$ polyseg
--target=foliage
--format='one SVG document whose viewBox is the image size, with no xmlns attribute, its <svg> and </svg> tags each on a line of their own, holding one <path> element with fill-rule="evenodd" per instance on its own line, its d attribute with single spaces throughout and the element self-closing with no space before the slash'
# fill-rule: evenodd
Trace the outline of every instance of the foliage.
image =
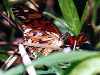
<svg viewBox="0 0 100 75">
<path fill-rule="evenodd" d="M 33 61 L 34 62 L 27 66 L 20 65 L 10 69 L 6 71 L 0 70 L 0 75 L 19 75 L 26 71 L 26 67 L 31 66 L 35 66 L 37 74 L 38 75 L 48 75 L 52 74 L 61 75 L 92 75 L 96 74 L 100 72 L 100 52 L 86 51 L 81 50 L 77 51 L 74 51 L 67 53 L 60 52 L 54 53 L 51 54 L 45 57 L 46 56 L 43 56 L 39 58 L 38 59 Z M 59 2 L 66 24 L 63 24 L 67 27 L 65 28 L 68 29 L 72 32 L 73 35 L 77 35 L 79 34 L 83 24 L 85 20 L 84 17 L 88 14 L 87 9 L 87 3 L 83 14 L 83 15 L 80 21 L 80 19 L 79 19 L 77 11 L 75 6 L 73 0 L 59 0 Z M 4 3 L 8 16 L 12 16 L 13 19 L 14 17 L 12 10 L 10 8 L 10 3 L 9 5 L 8 1 L 4 1 Z M 8 57 L 8 55 L 4 54 L 0 54 L 0 60 L 5 61 Z M 63 21 L 61 19 L 57 18 L 56 18 L 59 22 Z M 45 65 L 47 68 L 48 69 L 43 69 L 44 67 Z M 100 0 L 96 0 L 94 1 L 98 1 Z"/>
<path fill-rule="evenodd" d="M 7 1 L 3 0 L 3 5 L 6 7 L 4 7 L 6 12 L 8 16 L 9 17 L 11 17 L 14 21 L 15 19 L 11 6 L 11 3 L 9 3 L 9 0 L 5 0 Z"/>
<path fill-rule="evenodd" d="M 73 0 L 59 0 L 59 4 L 61 8 L 64 18 L 66 22 L 70 27 L 69 26 L 70 30 L 71 30 L 75 33 L 72 34 L 77 35 L 80 33 L 80 28 L 81 30 L 82 25 L 79 18 L 76 8 L 74 4 Z"/>
<path fill-rule="evenodd" d="M 76 74 L 73 73 L 77 73 L 77 75 L 79 75 L 81 74 L 78 74 L 83 72 L 84 73 L 82 68 L 87 69 L 86 74 L 88 70 L 89 70 L 91 70 L 87 68 L 93 68 L 95 69 L 98 65 L 98 68 L 100 68 L 99 66 L 100 56 L 100 52 L 96 52 L 84 51 L 74 51 L 76 52 L 64 53 L 60 52 L 62 53 L 55 53 L 50 55 L 46 57 L 41 57 L 37 60 L 32 62 L 34 63 L 31 64 L 27 66 L 32 66 L 32 65 L 36 67 L 40 66 L 41 65 L 45 65 L 49 67 L 49 70 L 37 70 L 38 75 L 42 74 L 46 74 L 50 73 L 48 74 L 54 73 L 58 75 L 63 75 L 63 72 L 66 72 L 66 70 L 69 69 L 67 68 L 72 66 L 69 66 L 69 64 L 66 64 L 65 67 L 66 67 L 64 71 L 60 65 L 59 67 L 59 64 L 64 64 L 65 62 L 70 63 L 70 65 L 75 62 L 79 61 L 81 62 L 77 62 L 81 64 L 77 65 L 76 64 L 76 68 L 72 70 L 73 71 L 68 74 L 66 73 L 66 75 L 76 75 Z M 24 66 L 22 65 L 20 65 L 16 67 L 4 72 L 3 75 L 15 75 L 20 74 L 25 71 Z M 90 74 L 91 71 L 89 71 Z M 95 65 L 90 65 L 93 64 Z M 88 67 L 91 66 L 93 67 Z M 93 71 L 95 71 L 94 69 Z M 84 75 L 86 75 L 85 73 Z M 98 64 L 95 64 L 96 63 Z M 78 69 L 80 70 L 77 70 Z"/>
</svg>

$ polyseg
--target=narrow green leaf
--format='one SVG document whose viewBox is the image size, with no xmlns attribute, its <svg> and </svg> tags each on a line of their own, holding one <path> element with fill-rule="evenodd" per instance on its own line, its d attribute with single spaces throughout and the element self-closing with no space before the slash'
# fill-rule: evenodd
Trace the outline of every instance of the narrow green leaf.
<svg viewBox="0 0 100 75">
<path fill-rule="evenodd" d="M 14 21 L 15 19 L 15 17 L 12 10 L 11 5 L 8 0 L 3 0 L 3 4 L 5 8 L 4 8 L 8 16 L 9 17 L 11 17 Z"/>
<path fill-rule="evenodd" d="M 73 35 L 78 35 L 80 32 L 82 25 L 81 25 L 79 17 L 75 6 L 73 0 L 59 0 L 59 4 L 62 12 L 65 20 L 67 24 L 71 27 L 70 29 L 74 32 L 76 33 Z"/>
<path fill-rule="evenodd" d="M 2 51 L 0 51 L 0 61 L 5 61 L 9 56 L 7 54 Z"/>
<path fill-rule="evenodd" d="M 59 18 L 60 17 L 57 17 L 52 14 L 48 12 L 43 12 L 43 14 L 50 17 L 54 19 L 54 24 L 59 28 L 61 32 L 65 33 L 68 32 L 72 34 L 74 34 L 74 31 L 71 30 L 71 26 L 70 28 L 68 24 L 67 26 L 67 24 L 64 20 Z"/>
</svg>

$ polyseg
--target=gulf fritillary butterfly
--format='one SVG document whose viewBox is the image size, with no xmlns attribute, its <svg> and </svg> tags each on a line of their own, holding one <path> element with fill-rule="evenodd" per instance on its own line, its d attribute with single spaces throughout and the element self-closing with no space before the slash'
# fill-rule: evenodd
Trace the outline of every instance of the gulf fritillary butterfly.
<svg viewBox="0 0 100 75">
<path fill-rule="evenodd" d="M 50 53 L 54 50 L 58 50 L 62 48 L 59 47 L 63 45 L 63 40 L 61 39 L 60 38 L 61 33 L 60 32 L 57 27 L 53 25 L 50 21 L 46 21 L 42 19 L 38 19 L 36 20 L 31 21 L 33 22 L 28 22 L 24 24 L 26 25 L 22 25 L 22 27 L 24 30 L 24 37 L 25 43 L 23 44 L 32 46 L 32 48 L 29 47 L 27 48 L 32 50 L 29 50 L 34 52 L 35 51 L 41 52 L 43 55 L 48 55 Z"/>
<path fill-rule="evenodd" d="M 23 26 L 22 24 L 22 29 L 24 29 L 24 33 L 25 37 L 24 35 L 25 39 L 25 44 L 27 40 L 27 44 L 29 41 L 32 45 L 33 43 L 33 46 L 38 45 L 40 46 L 38 48 L 34 47 L 35 48 L 29 48 L 31 52 L 32 51 L 36 51 L 40 52 L 44 55 L 47 55 L 54 50 L 57 50 L 55 49 L 57 48 L 51 48 L 58 44 L 58 46 L 57 47 L 59 48 L 56 49 L 61 49 L 60 48 L 60 46 L 64 45 L 63 39 L 58 40 L 60 39 L 58 38 L 61 38 L 61 34 L 58 28 L 55 26 L 49 21 L 47 21 L 43 20 L 42 16 L 43 16 L 41 13 L 30 9 L 26 7 L 20 6 L 21 7 L 15 6 L 15 8 L 14 9 L 18 11 L 14 13 L 16 14 L 15 15 L 20 19 L 22 19 L 23 16 L 25 18 L 23 23 L 25 24 Z M 76 40 L 76 46 L 80 47 L 78 46 L 80 46 L 88 40 L 88 39 L 84 33 L 82 33 L 77 36 L 73 36 L 69 35 L 67 37 L 67 45 L 68 45 L 72 48 L 74 45 Z M 43 48 L 41 48 L 41 44 L 42 46 Z M 43 47 L 43 45 L 44 45 L 46 46 Z M 55 44 L 54 42 L 55 40 Z M 57 43 L 61 43 L 59 44 Z M 49 39 L 51 40 L 48 40 Z"/>
</svg>

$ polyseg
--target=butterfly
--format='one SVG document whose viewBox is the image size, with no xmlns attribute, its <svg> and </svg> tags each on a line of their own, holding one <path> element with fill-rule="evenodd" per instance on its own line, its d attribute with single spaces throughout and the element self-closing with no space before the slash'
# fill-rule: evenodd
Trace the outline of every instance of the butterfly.
<svg viewBox="0 0 100 75">
<path fill-rule="evenodd" d="M 29 45 L 33 48 L 28 47 L 28 49 L 32 49 L 28 51 L 32 51 L 35 52 L 33 51 L 39 52 L 44 55 L 46 56 L 47 55 L 52 52 L 52 51 L 62 49 L 59 47 L 63 45 L 63 40 L 60 39 L 60 36 L 61 34 L 58 28 L 54 25 L 53 24 L 52 22 L 43 20 L 44 19 L 38 19 L 34 20 L 31 22 L 24 23 L 26 24 L 22 26 L 24 30 L 23 29 L 25 41 L 26 46 L 27 45 Z"/>
</svg>

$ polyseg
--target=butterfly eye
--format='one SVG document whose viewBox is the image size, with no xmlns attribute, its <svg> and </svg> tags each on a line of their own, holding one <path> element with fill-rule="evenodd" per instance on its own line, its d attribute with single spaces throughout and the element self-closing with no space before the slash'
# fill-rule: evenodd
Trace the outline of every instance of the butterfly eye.
<svg viewBox="0 0 100 75">
<path fill-rule="evenodd" d="M 67 32 L 63 34 L 62 34 L 60 38 L 64 40 L 67 39 L 65 38 L 71 35 Z"/>
</svg>

